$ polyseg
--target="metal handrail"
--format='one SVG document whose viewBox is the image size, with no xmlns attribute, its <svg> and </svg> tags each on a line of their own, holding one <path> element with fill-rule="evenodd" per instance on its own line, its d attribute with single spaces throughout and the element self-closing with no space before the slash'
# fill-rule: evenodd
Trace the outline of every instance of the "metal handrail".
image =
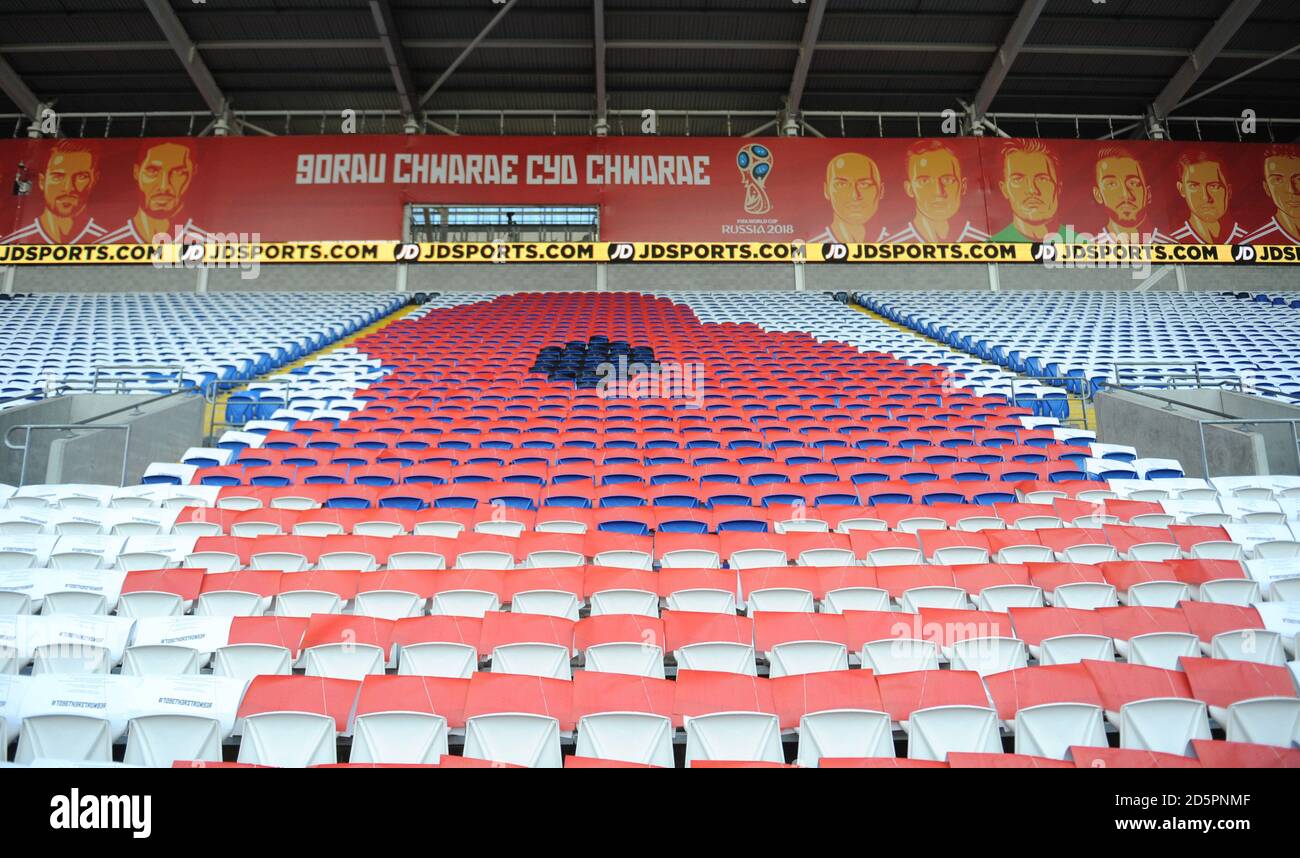
<svg viewBox="0 0 1300 858">
<path fill-rule="evenodd" d="M 65 423 L 61 424 L 20 424 L 12 426 L 4 433 L 3 442 L 6 448 L 17 451 L 22 450 L 22 458 L 20 467 L 19 486 L 24 485 L 32 430 L 58 430 L 69 431 L 92 430 L 119 430 L 124 432 L 124 438 L 121 475 L 118 486 L 125 486 L 128 466 L 131 428 L 130 424 L 93 424 L 82 423 L 76 424 Z M 25 431 L 22 445 L 13 444 L 10 437 L 14 431 L 20 429 Z"/>
<path fill-rule="evenodd" d="M 1243 425 L 1266 424 L 1290 424 L 1294 445 L 1297 449 L 1297 455 L 1300 456 L 1300 419 L 1276 418 L 1236 418 L 1220 420 L 1206 420 L 1198 421 L 1198 428 L 1202 454 L 1203 478 L 1209 480 L 1208 453 L 1205 436 L 1205 426 L 1210 425 Z"/>
<path fill-rule="evenodd" d="M 1046 384 L 1047 382 L 1058 381 L 1067 382 L 1071 381 L 1084 383 L 1085 393 L 1074 393 L 1066 387 L 1063 391 L 1067 400 L 1077 399 L 1080 403 L 1082 415 L 1082 428 L 1086 431 L 1091 431 L 1090 422 L 1088 416 L 1087 401 L 1089 397 L 1086 391 L 1090 383 L 1088 379 L 1080 376 L 1038 376 L 1011 376 L 1012 402 L 1014 406 L 1016 397 L 1016 384 L 1018 380 L 1022 385 L 1028 382 L 1039 383 L 1058 389 L 1064 386 Z M 1072 418 L 1067 418 L 1067 425 Z"/>
<path fill-rule="evenodd" d="M 93 370 L 90 393 L 98 393 L 100 384 L 100 378 L 103 373 L 110 370 L 153 369 L 174 370 L 177 388 L 183 388 L 185 364 L 180 362 L 154 363 L 137 363 L 97 364 Z M 127 379 L 134 380 L 146 380 L 149 376 L 110 377 L 110 381 L 116 381 L 118 392 L 122 392 L 122 385 Z"/>
<path fill-rule="evenodd" d="M 227 428 L 232 428 L 237 425 L 217 418 L 217 407 L 218 391 L 223 387 L 229 388 L 224 392 L 230 394 L 254 384 L 282 385 L 286 387 L 286 404 L 295 387 L 310 387 L 309 383 L 297 379 L 275 378 L 257 378 L 253 379 L 212 379 L 204 383 L 202 390 L 207 404 L 211 406 L 209 416 L 207 435 L 209 439 L 213 438 L 218 425 Z"/>
</svg>

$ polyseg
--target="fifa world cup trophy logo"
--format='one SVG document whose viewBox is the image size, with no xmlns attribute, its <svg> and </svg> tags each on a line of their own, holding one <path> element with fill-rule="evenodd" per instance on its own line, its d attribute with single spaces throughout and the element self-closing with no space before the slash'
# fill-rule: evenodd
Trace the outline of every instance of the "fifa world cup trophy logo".
<svg viewBox="0 0 1300 858">
<path fill-rule="evenodd" d="M 744 209 L 747 213 L 758 215 L 768 212 L 771 208 L 771 202 L 764 187 L 766 179 L 771 172 L 773 160 L 771 150 L 760 144 L 748 144 L 740 149 L 737 155 L 737 163 L 745 193 Z"/>
</svg>

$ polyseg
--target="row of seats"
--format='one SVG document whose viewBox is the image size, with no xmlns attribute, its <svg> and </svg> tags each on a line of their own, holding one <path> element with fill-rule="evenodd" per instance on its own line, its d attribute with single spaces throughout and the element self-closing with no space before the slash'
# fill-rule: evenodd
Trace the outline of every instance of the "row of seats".
<svg viewBox="0 0 1300 858">
<path fill-rule="evenodd" d="M 337 763 L 340 737 L 346 737 L 349 762 L 369 764 L 439 764 L 447 757 L 454 736 L 464 757 L 502 764 L 559 768 L 566 744 L 578 758 L 673 767 L 676 731 L 683 730 L 685 766 L 708 761 L 785 764 L 784 737 L 794 742 L 797 765 L 816 768 L 825 760 L 890 760 L 896 756 L 895 730 L 901 731 L 908 759 L 944 762 L 959 754 L 1002 755 L 1004 730 L 1017 756 L 1076 762 L 1112 758 L 1108 731 L 1116 731 L 1119 750 L 1211 760 L 1237 743 L 1253 746 L 1236 752 L 1284 766 L 1297 766 L 1300 704 L 1285 670 L 1256 668 L 1245 682 L 1237 664 L 1194 658 L 1183 673 L 1148 667 L 1093 662 L 1013 670 L 983 678 L 971 671 L 917 672 L 877 676 L 869 670 L 766 678 L 683 669 L 674 681 L 586 671 L 564 679 L 480 672 L 467 679 L 375 674 L 358 681 L 314 676 L 258 676 L 246 685 L 220 677 L 181 680 L 155 677 L 4 677 L 1 728 L 18 721 L 15 763 L 28 764 L 43 758 L 108 763 L 114 742 L 125 739 L 124 762 L 133 765 L 172 766 L 178 761 L 221 761 L 223 741 L 237 736 L 239 763 L 296 767 Z M 1212 742 L 1211 719 L 1224 731 L 1224 742 Z"/>
</svg>

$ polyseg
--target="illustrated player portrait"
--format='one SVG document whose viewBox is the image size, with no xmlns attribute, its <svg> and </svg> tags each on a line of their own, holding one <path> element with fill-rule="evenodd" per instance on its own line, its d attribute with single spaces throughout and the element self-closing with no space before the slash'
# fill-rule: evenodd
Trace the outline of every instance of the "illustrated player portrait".
<svg viewBox="0 0 1300 858">
<path fill-rule="evenodd" d="M 1151 189 L 1146 179 L 1142 165 L 1130 150 L 1122 147 L 1112 146 L 1103 148 L 1098 152 L 1095 168 L 1095 184 L 1092 191 L 1093 199 L 1105 209 L 1108 219 L 1098 233 L 1102 238 L 1129 243 L 1142 243 L 1147 228 L 1148 209 L 1151 199 Z M 1160 243 L 1170 243 L 1169 237 L 1153 233 L 1150 240 Z"/>
<path fill-rule="evenodd" d="M 1041 242 L 1052 232 L 1065 241 L 1076 240 L 1072 230 L 1053 226 L 1059 206 L 1061 188 L 1059 159 L 1042 141 L 1033 139 L 1014 139 L 1006 142 L 1002 149 L 1002 175 L 998 183 L 999 190 L 1010 206 L 1012 213 L 1012 222 L 991 237 L 995 241 L 1022 242 Z"/>
<path fill-rule="evenodd" d="M 1187 205 L 1188 215 L 1184 225 L 1170 234 L 1170 238 L 1177 243 L 1223 244 L 1240 242 L 1245 236 L 1247 231 L 1234 221 L 1228 226 L 1224 220 L 1231 202 L 1232 189 L 1220 161 L 1206 150 L 1196 150 L 1183 153 L 1178 162 L 1177 192 Z"/>
<path fill-rule="evenodd" d="M 859 153 L 847 153 L 836 156 L 828 163 L 823 191 L 824 198 L 832 205 L 832 223 L 820 234 L 814 237 L 812 241 L 850 243 L 866 243 L 877 236 L 868 237 L 868 224 L 876 214 L 884 194 L 880 171 L 874 159 Z"/>
<path fill-rule="evenodd" d="M 1300 146 L 1271 146 L 1264 153 L 1264 190 L 1275 208 L 1271 220 L 1245 238 L 1246 243 L 1284 243 L 1300 244 Z"/>
<path fill-rule="evenodd" d="M 99 179 L 98 159 L 95 150 L 85 141 L 66 139 L 53 143 L 44 167 L 38 175 L 36 184 L 43 200 L 43 211 L 34 220 L 0 239 L 0 244 L 68 244 L 101 242 L 106 230 L 85 214 L 90 196 Z"/>
<path fill-rule="evenodd" d="M 131 173 L 139 196 L 138 209 L 125 224 L 100 239 L 101 243 L 152 243 L 155 236 L 167 236 L 176 241 L 200 242 L 207 239 L 208 233 L 200 229 L 185 215 L 184 206 L 185 195 L 191 187 L 197 170 L 196 147 L 191 140 L 167 140 L 142 145 Z"/>
<path fill-rule="evenodd" d="M 957 230 L 951 222 L 958 212 L 968 187 L 958 159 L 950 147 L 940 140 L 921 140 L 909 147 L 906 154 L 906 178 L 903 183 L 904 193 L 915 202 L 915 216 L 909 224 L 891 234 L 882 229 L 881 242 L 954 242 L 987 241 L 988 234 L 977 228 L 968 220 Z"/>
</svg>

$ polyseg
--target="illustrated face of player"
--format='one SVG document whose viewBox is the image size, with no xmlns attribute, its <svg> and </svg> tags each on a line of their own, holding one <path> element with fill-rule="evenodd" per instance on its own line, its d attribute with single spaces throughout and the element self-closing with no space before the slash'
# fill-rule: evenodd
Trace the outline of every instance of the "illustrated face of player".
<svg viewBox="0 0 1300 858">
<path fill-rule="evenodd" d="M 904 186 L 907 195 L 915 200 L 918 212 L 930 220 L 946 222 L 956 214 L 966 190 L 966 180 L 961 176 L 959 163 L 951 152 L 945 149 L 940 149 L 909 158 L 909 177 Z"/>
<path fill-rule="evenodd" d="M 1013 151 L 1005 159 L 1003 180 L 998 183 L 1004 197 L 1008 200 L 1015 215 L 1026 223 L 1043 224 L 1055 216 L 1059 202 L 1059 187 L 1054 166 L 1045 153 L 1018 151 Z"/>
<path fill-rule="evenodd" d="M 1223 175 L 1219 164 L 1212 161 L 1204 161 L 1188 166 L 1177 184 L 1178 192 L 1186 202 L 1192 215 L 1205 223 L 1218 223 L 1226 213 L 1229 203 L 1231 191 Z"/>
<path fill-rule="evenodd" d="M 1300 156 L 1274 156 L 1265 160 L 1265 189 L 1279 211 L 1293 220 L 1300 220 Z"/>
<path fill-rule="evenodd" d="M 185 147 L 174 144 L 160 144 L 149 149 L 142 163 L 135 167 L 134 175 L 142 197 L 142 209 L 153 218 L 167 219 L 175 215 L 180 209 L 183 196 L 190 184 L 194 173 L 194 166 Z"/>
<path fill-rule="evenodd" d="M 1105 207 L 1115 223 L 1122 226 L 1136 226 L 1144 220 L 1149 193 L 1140 165 L 1136 160 L 1128 157 L 1118 157 L 1100 160 L 1096 165 L 1097 185 L 1094 189 L 1094 198 Z"/>
<path fill-rule="evenodd" d="M 824 196 L 831 204 L 837 219 L 849 224 L 860 225 L 865 224 L 876 214 L 883 193 L 878 168 L 874 161 L 865 155 L 849 154 L 835 158 L 831 163 L 824 189 Z"/>
<path fill-rule="evenodd" d="M 57 217 L 75 217 L 83 212 L 87 204 L 89 194 L 97 180 L 93 157 L 89 152 L 57 152 L 52 155 L 44 173 L 39 177 L 46 209 Z"/>
</svg>

